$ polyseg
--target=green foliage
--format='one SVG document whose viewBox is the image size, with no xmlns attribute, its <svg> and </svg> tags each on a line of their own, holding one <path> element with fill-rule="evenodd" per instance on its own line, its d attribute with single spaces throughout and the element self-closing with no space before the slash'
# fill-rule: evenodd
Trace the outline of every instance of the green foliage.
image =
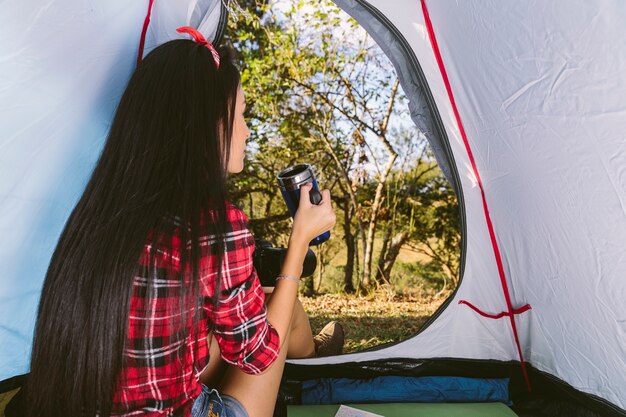
<svg viewBox="0 0 626 417">
<path fill-rule="evenodd" d="M 304 162 L 314 165 L 320 186 L 331 189 L 338 211 L 349 210 L 347 223 L 357 237 L 368 225 L 382 167 L 389 156 L 380 141 L 385 140 L 396 149 L 399 156 L 385 185 L 385 196 L 382 207 L 377 214 L 377 237 L 386 229 L 409 232 L 407 244 L 428 255 L 434 268 L 440 268 L 439 288 L 457 280 L 459 240 L 456 198 L 427 149 L 425 139 L 409 121 L 406 96 L 400 90 L 396 96 L 391 92 L 397 79 L 392 65 L 357 23 L 330 2 L 240 0 L 239 4 L 248 12 L 230 20 L 227 39 L 239 52 L 243 86 L 248 104 L 248 118 L 252 134 L 244 172 L 232 178 L 235 199 L 250 216 L 252 229 L 256 236 L 285 247 L 290 229 L 290 220 L 275 181 L 275 174 L 289 165 Z M 338 223 L 332 233 L 334 238 L 325 244 L 324 273 L 310 284 L 313 290 L 341 291 L 346 261 L 337 261 L 337 257 L 346 257 L 343 222 L 345 215 L 338 213 Z M 393 272 L 391 282 L 400 281 Z M 332 267 L 330 254 L 336 255 Z"/>
<path fill-rule="evenodd" d="M 394 268 L 394 275 L 392 279 L 395 288 L 397 288 L 398 293 L 409 293 L 418 289 L 427 292 L 434 291 L 438 292 L 442 289 L 442 283 L 446 280 L 439 264 L 435 261 L 430 261 L 426 263 L 416 262 L 397 262 Z"/>
</svg>

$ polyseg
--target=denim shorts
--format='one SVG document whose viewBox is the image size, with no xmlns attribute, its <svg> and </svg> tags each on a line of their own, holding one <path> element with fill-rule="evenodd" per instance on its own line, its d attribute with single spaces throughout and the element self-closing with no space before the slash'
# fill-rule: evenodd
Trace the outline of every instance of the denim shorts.
<svg viewBox="0 0 626 417">
<path fill-rule="evenodd" d="M 233 397 L 224 394 L 220 395 L 217 390 L 208 388 L 206 385 L 202 384 L 202 390 L 200 394 L 193 404 L 191 414 L 192 417 L 249 417 L 248 413 L 240 402 Z"/>
</svg>

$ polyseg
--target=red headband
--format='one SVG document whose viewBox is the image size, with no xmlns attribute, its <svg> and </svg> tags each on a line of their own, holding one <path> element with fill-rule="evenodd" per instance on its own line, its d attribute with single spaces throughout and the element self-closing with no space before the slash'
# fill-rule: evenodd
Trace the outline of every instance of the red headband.
<svg viewBox="0 0 626 417">
<path fill-rule="evenodd" d="M 220 63 L 220 58 L 218 52 L 210 42 L 208 42 L 200 32 L 194 28 L 189 26 L 184 26 L 176 29 L 177 33 L 186 33 L 190 35 L 196 43 L 203 45 L 208 48 L 211 52 L 213 56 L 217 69 L 219 69 Z"/>
</svg>

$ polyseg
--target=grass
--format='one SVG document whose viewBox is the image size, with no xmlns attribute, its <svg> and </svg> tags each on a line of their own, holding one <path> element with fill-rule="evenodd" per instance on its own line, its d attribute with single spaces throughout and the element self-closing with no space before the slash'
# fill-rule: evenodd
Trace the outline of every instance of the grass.
<svg viewBox="0 0 626 417">
<path fill-rule="evenodd" d="M 344 353 L 351 353 L 385 343 L 402 341 L 414 335 L 441 304 L 445 299 L 445 295 L 435 298 L 433 292 L 425 296 L 397 295 L 390 291 L 380 290 L 365 296 L 342 294 L 325 294 L 313 297 L 301 297 L 301 301 L 310 319 L 313 332 L 317 333 L 328 321 L 335 320 L 340 322 L 344 328 L 346 339 L 344 347 Z"/>
<path fill-rule="evenodd" d="M 300 297 L 304 307 L 309 316 L 313 332 L 317 333 L 328 321 L 335 320 L 343 325 L 346 336 L 344 352 L 349 353 L 373 347 L 381 344 L 399 342 L 416 334 L 427 320 L 447 298 L 451 290 L 442 291 L 441 271 L 427 256 L 403 247 L 391 273 L 391 283 L 383 286 L 377 290 L 365 295 L 346 294 L 342 292 L 345 264 L 345 247 L 338 241 L 324 243 L 326 246 L 316 248 L 316 253 L 325 266 L 314 274 L 314 287 L 319 294 L 311 297 Z M 378 243 L 375 242 L 374 260 L 378 259 Z"/>
</svg>

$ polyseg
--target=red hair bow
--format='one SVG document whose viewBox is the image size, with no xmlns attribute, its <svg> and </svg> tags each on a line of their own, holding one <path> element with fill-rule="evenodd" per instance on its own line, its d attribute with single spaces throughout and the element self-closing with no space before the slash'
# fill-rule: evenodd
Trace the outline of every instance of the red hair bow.
<svg viewBox="0 0 626 417">
<path fill-rule="evenodd" d="M 208 42 L 200 32 L 194 28 L 189 26 L 184 26 L 176 29 L 177 33 L 185 33 L 190 35 L 196 43 L 203 45 L 208 48 L 211 52 L 213 56 L 217 69 L 219 69 L 220 63 L 220 58 L 218 52 L 210 42 Z"/>
</svg>

